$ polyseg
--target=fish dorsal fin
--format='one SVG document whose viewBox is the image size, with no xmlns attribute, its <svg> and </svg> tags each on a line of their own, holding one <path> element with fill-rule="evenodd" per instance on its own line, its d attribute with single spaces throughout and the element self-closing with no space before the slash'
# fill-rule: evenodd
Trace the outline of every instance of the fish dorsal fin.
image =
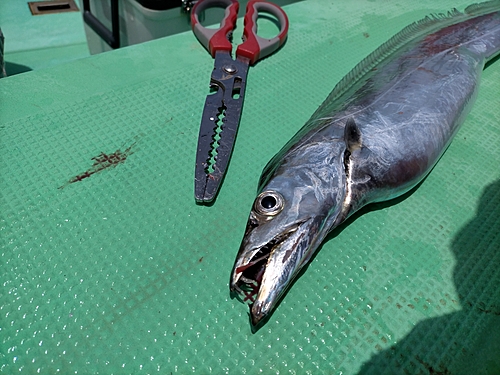
<svg viewBox="0 0 500 375">
<path fill-rule="evenodd" d="M 347 149 L 352 153 L 355 150 L 361 148 L 362 139 L 361 138 L 361 133 L 355 121 L 352 117 L 349 117 L 346 122 L 345 128 L 344 137 L 346 144 Z"/>
<path fill-rule="evenodd" d="M 446 14 L 433 14 L 426 17 L 407 26 L 384 43 L 359 63 L 338 83 L 325 101 L 325 103 L 330 103 L 342 95 L 366 74 L 381 63 L 399 49 L 405 46 L 412 41 L 434 32 L 444 27 L 452 25 L 465 19 L 470 18 L 470 14 L 463 14 L 454 8 Z M 475 5 L 474 10 L 479 9 L 482 4 Z M 498 0 L 490 2 L 492 3 L 496 2 L 498 7 Z M 480 13 L 484 13 L 483 9 Z M 472 6 L 466 9 L 472 8 Z"/>
<path fill-rule="evenodd" d="M 487 14 L 492 12 L 499 11 L 500 5 L 500 1 L 498 0 L 491 0 L 493 1 L 489 1 L 481 3 L 473 4 L 467 7 L 464 12 L 468 15 L 476 15 Z"/>
</svg>

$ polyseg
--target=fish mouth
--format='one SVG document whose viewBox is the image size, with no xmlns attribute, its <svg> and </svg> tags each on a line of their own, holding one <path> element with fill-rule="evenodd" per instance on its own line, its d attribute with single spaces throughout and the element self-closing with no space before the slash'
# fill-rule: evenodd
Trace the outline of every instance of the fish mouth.
<svg viewBox="0 0 500 375">
<path fill-rule="evenodd" d="M 297 256 L 297 247 L 303 240 L 309 226 L 307 223 L 311 220 L 303 220 L 290 225 L 262 246 L 252 248 L 248 250 L 245 242 L 241 245 L 240 254 L 247 254 L 247 256 L 239 256 L 233 269 L 230 286 L 231 296 L 249 305 L 251 320 L 254 327 L 259 324 L 262 319 L 267 316 L 278 301 L 293 277 L 305 262 L 302 256 Z"/>
<path fill-rule="evenodd" d="M 252 257 L 248 263 L 235 266 L 233 273 L 233 281 L 231 287 L 231 292 L 244 303 L 253 304 L 255 301 L 255 297 L 258 293 L 262 280 L 265 271 L 270 257 L 277 245 L 285 241 L 296 231 L 300 224 L 295 224 L 284 233 L 278 235 L 259 249 Z"/>
</svg>

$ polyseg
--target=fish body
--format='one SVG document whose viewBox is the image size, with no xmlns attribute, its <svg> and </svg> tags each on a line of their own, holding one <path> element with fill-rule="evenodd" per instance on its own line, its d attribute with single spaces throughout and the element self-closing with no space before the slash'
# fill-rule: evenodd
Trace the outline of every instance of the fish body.
<svg viewBox="0 0 500 375">
<path fill-rule="evenodd" d="M 430 16 L 406 27 L 355 67 L 337 86 L 304 126 L 265 167 L 259 185 L 259 193 L 252 208 L 244 237 L 231 275 L 230 288 L 233 295 L 250 304 L 250 314 L 254 327 L 265 320 L 301 269 L 306 265 L 328 233 L 365 205 L 394 198 L 412 189 L 427 175 L 447 148 L 472 106 L 478 90 L 481 73 L 486 63 L 500 53 L 500 0 L 468 6 L 464 13 L 454 10 L 445 15 Z"/>
</svg>

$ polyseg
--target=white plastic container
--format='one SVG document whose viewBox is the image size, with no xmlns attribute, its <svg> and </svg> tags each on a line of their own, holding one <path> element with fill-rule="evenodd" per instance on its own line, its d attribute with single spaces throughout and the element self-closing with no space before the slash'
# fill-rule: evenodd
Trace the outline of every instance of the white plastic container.
<svg viewBox="0 0 500 375">
<path fill-rule="evenodd" d="M 182 12 L 181 7 L 160 11 L 146 8 L 134 0 L 119 0 L 119 18 L 120 40 L 120 47 L 136 44 L 185 31 L 190 30 L 189 18 L 189 14 Z M 112 27 L 110 1 L 96 0 L 90 0 L 90 5 L 91 13 L 107 28 L 111 31 Z M 112 50 L 112 48 L 86 23 L 84 23 L 88 46 L 91 54 Z M 83 13 L 83 0 L 80 0 L 80 6 Z"/>
</svg>

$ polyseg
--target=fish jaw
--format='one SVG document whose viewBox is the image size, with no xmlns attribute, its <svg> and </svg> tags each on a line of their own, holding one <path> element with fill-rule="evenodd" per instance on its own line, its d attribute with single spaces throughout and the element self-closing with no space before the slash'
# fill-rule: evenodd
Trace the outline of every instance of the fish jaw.
<svg viewBox="0 0 500 375">
<path fill-rule="evenodd" d="M 321 218 L 311 218 L 292 223 L 269 241 L 256 246 L 251 242 L 252 236 L 247 236 L 247 240 L 243 242 L 233 269 L 230 284 L 231 294 L 241 301 L 250 305 L 250 318 L 254 328 L 270 314 L 303 266 L 307 264 L 323 237 L 320 233 Z M 248 226 L 252 226 L 251 217 Z"/>
</svg>

